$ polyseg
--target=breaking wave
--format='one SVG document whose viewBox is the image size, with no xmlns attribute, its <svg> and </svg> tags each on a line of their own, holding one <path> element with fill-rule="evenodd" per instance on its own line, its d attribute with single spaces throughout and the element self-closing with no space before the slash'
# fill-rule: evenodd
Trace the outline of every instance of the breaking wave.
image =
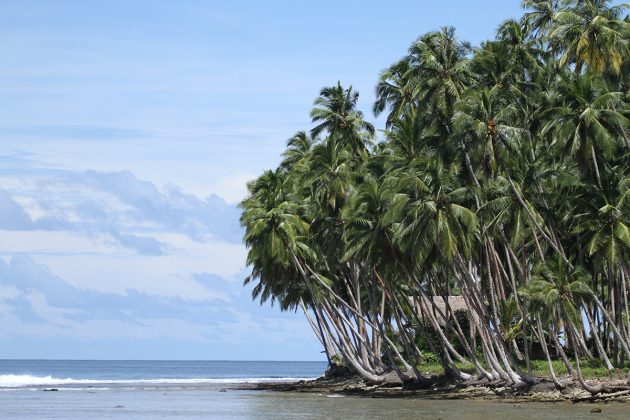
<svg viewBox="0 0 630 420">
<path fill-rule="evenodd" d="M 261 383 L 264 382 L 290 382 L 302 380 L 315 379 L 313 378 L 274 377 L 258 378 L 191 378 L 137 379 L 85 379 L 63 378 L 57 378 L 50 376 L 38 376 L 24 375 L 6 374 L 0 376 L 0 388 L 12 388 L 42 386 L 65 385 L 73 385 L 77 384 L 86 385 L 121 384 L 131 385 L 138 384 L 180 384 L 184 385 L 205 384 Z"/>
</svg>

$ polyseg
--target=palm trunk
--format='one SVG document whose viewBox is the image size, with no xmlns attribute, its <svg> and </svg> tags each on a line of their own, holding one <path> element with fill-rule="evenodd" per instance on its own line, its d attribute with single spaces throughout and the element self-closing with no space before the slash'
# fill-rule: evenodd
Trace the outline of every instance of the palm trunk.
<svg viewBox="0 0 630 420">
<path fill-rule="evenodd" d="M 603 190 L 603 187 L 600 174 L 599 167 L 597 161 L 595 149 L 593 145 L 592 144 L 590 148 L 591 150 L 591 157 L 596 178 L 597 184 L 598 185 L 600 190 Z"/>
<path fill-rule="evenodd" d="M 598 354 L 605 364 L 607 369 L 610 371 L 614 369 L 604 349 L 599 337 L 598 331 L 596 331 L 595 326 L 590 313 L 584 301 L 581 301 L 585 308 L 585 312 L 591 332 L 591 334 L 594 340 Z"/>
<path fill-rule="evenodd" d="M 567 386 L 560 382 L 556 375 L 553 365 L 552 360 L 549 353 L 545 337 L 541 325 L 540 315 L 537 315 L 537 327 L 539 335 L 539 340 L 544 353 L 546 357 L 552 378 L 553 381 L 557 388 L 563 389 Z"/>
<path fill-rule="evenodd" d="M 315 315 L 316 323 L 312 320 L 308 313 L 308 310 L 302 299 L 300 299 L 300 305 L 310 325 L 323 347 L 328 362 L 328 366 L 332 366 L 332 362 L 330 354 L 331 350 L 321 325 L 319 318 L 315 311 Z"/>
<path fill-rule="evenodd" d="M 612 319 L 611 319 L 610 315 L 603 305 L 599 299 L 595 294 L 591 292 L 591 296 L 595 303 L 596 303 L 602 314 L 608 323 L 614 334 L 619 340 L 627 356 L 630 357 L 630 349 L 626 341 Z"/>
</svg>

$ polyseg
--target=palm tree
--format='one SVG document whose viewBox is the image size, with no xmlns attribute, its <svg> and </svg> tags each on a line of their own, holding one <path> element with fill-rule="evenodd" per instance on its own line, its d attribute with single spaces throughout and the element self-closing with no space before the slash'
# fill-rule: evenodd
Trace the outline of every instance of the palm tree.
<svg viewBox="0 0 630 420">
<path fill-rule="evenodd" d="M 628 119 L 615 109 L 623 106 L 621 93 L 608 91 L 606 84 L 597 76 L 592 74 L 580 75 L 574 74 L 563 78 L 557 89 L 556 105 L 545 111 L 549 121 L 542 130 L 543 135 L 553 130 L 555 140 L 562 148 L 563 152 L 574 156 L 583 169 L 590 167 L 594 175 L 598 186 L 602 188 L 599 159 L 611 158 L 621 138 L 616 136 L 620 128 L 628 125 Z M 589 160 L 592 166 L 588 165 Z"/>
<path fill-rule="evenodd" d="M 530 31 L 528 25 L 518 21 L 511 19 L 502 23 L 497 30 L 497 37 L 498 41 L 506 46 L 509 58 L 513 67 L 512 71 L 516 71 L 528 76 L 528 80 L 532 79 L 542 71 L 541 59 L 545 56 L 544 51 L 536 40 L 528 36 Z"/>
<path fill-rule="evenodd" d="M 584 206 L 592 211 L 581 216 L 584 220 L 579 227 L 578 232 L 586 235 L 587 251 L 590 256 L 597 255 L 613 267 L 624 263 L 627 268 L 630 248 L 630 179 L 619 173 L 620 168 L 615 168 L 613 175 L 616 171 L 617 177 L 611 176 L 607 178 L 603 190 L 590 195 Z"/>
<path fill-rule="evenodd" d="M 530 10 L 523 15 L 523 20 L 531 29 L 533 36 L 539 38 L 544 37 L 549 33 L 552 28 L 554 17 L 558 9 L 559 0 L 524 0 L 521 7 Z"/>
<path fill-rule="evenodd" d="M 418 81 L 414 74 L 414 70 L 409 57 L 406 57 L 381 72 L 376 89 L 376 100 L 373 106 L 373 113 L 378 116 L 389 107 L 390 112 L 387 118 L 386 124 L 389 128 L 395 120 L 409 113 L 415 106 L 419 93 L 419 86 Z"/>
<path fill-rule="evenodd" d="M 390 175 L 396 178 L 397 189 L 401 192 L 394 198 L 393 209 L 404 208 L 405 215 L 400 226 L 399 239 L 404 250 L 412 255 L 415 262 L 420 265 L 428 258 L 437 257 L 449 262 L 460 253 L 466 255 L 470 254 L 472 237 L 477 225 L 476 215 L 467 206 L 471 197 L 470 190 L 459 185 L 460 167 L 456 162 L 447 166 L 438 158 L 431 159 L 417 159 L 403 172 L 394 172 Z"/>
<path fill-rule="evenodd" d="M 438 358 L 446 375 L 459 380 L 488 380 L 510 385 L 531 382 L 530 343 L 539 341 L 557 388 L 566 386 L 555 373 L 548 341 L 583 388 L 595 394 L 616 389 L 586 381 L 581 368 L 582 358 L 598 356 L 608 368 L 623 367 L 630 356 L 630 206 L 630 150 L 626 132 L 630 124 L 630 98 L 627 94 L 630 17 L 621 15 L 625 6 L 611 6 L 608 0 L 527 0 L 522 3 L 527 10 L 522 19 L 503 21 L 494 38 L 474 50 L 449 27 L 421 36 L 401 59 L 380 74 L 374 113 L 389 112 L 383 138 L 373 145 L 374 129 L 358 108 L 358 93 L 339 84 L 322 89 L 311 114 L 314 125 L 310 133 L 298 132 L 289 141 L 280 165 L 249 184 L 249 196 L 241 203 L 243 223 L 254 298 L 279 303 L 282 310 L 301 308 L 331 361 L 335 353 L 369 382 L 425 380 L 418 366 L 430 351 Z M 452 294 L 459 295 L 468 311 L 472 331 L 468 334 L 448 301 Z M 477 373 L 473 376 L 460 370 L 457 362 L 469 364 Z M 530 375 L 519 370 L 524 358 Z"/>
<path fill-rule="evenodd" d="M 390 165 L 395 161 L 399 161 L 393 166 L 398 166 L 408 164 L 417 158 L 424 155 L 427 151 L 431 137 L 427 139 L 426 126 L 426 122 L 416 110 L 411 110 L 401 118 L 394 121 L 391 126 L 391 130 L 385 131 L 387 142 L 387 150 L 379 154 L 386 156 Z"/>
<path fill-rule="evenodd" d="M 444 118 L 449 120 L 453 113 L 455 104 L 469 84 L 470 76 L 467 57 L 471 51 L 470 44 L 457 40 L 454 27 L 444 27 L 438 32 L 432 32 L 418 39 L 409 49 L 410 62 L 415 67 L 414 72 L 419 81 L 422 94 L 420 98 L 421 103 L 434 103 Z"/>
<path fill-rule="evenodd" d="M 366 144 L 374 134 L 375 130 L 373 125 L 363 119 L 363 113 L 357 109 L 359 94 L 350 87 L 344 90 L 339 81 L 336 86 L 326 87 L 321 90 L 319 96 L 314 102 L 314 107 L 311 112 L 312 122 L 317 124 L 311 131 L 311 135 L 315 137 L 325 132 L 331 137 L 357 151 L 363 150 Z"/>
<path fill-rule="evenodd" d="M 274 171 L 267 171 L 258 178 L 248 184 L 249 195 L 240 205 L 243 210 L 240 223 L 246 228 L 244 241 L 249 250 L 248 254 L 247 263 L 252 266 L 252 274 L 246 282 L 250 282 L 256 279 L 265 284 L 261 287 L 276 287 L 270 283 L 276 280 L 282 280 L 282 276 L 275 277 L 274 273 L 292 271 L 295 255 L 304 255 L 310 251 L 304 240 L 309 224 L 299 216 L 299 205 L 289 198 L 286 189 L 287 177 L 281 168 Z"/>
<path fill-rule="evenodd" d="M 295 165 L 301 162 L 303 162 L 308 153 L 317 141 L 317 139 L 310 137 L 305 131 L 299 131 L 292 137 L 291 137 L 287 143 L 287 148 L 283 155 L 283 159 L 281 166 L 289 170 Z"/>
<path fill-rule="evenodd" d="M 560 9 L 554 16 L 555 27 L 549 36 L 565 49 L 560 59 L 561 67 L 574 62 L 576 72 L 579 73 L 585 63 L 591 72 L 602 75 L 608 69 L 619 75 L 627 49 L 627 38 L 628 24 L 620 18 L 623 11 L 628 5 L 622 4 L 610 7 L 611 0 L 575 0 L 566 2 L 566 6 Z"/>
<path fill-rule="evenodd" d="M 483 89 L 485 90 L 471 90 L 458 104 L 457 111 L 453 119 L 454 127 L 458 136 L 471 144 L 473 149 L 479 152 L 478 161 L 486 177 L 493 176 L 497 173 L 498 168 L 508 160 L 507 152 L 516 152 L 515 144 L 523 133 L 515 124 L 520 111 L 512 104 L 504 98 L 500 91 Z M 468 172 L 473 172 L 471 168 Z"/>
</svg>

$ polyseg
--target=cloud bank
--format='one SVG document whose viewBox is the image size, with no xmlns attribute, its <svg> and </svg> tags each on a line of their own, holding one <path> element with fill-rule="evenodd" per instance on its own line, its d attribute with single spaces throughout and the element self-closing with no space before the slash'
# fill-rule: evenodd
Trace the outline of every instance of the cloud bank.
<svg viewBox="0 0 630 420">
<path fill-rule="evenodd" d="M 15 357 L 18 350 L 21 357 L 72 357 L 73 351 L 66 350 L 67 342 L 77 343 L 84 353 L 83 357 L 121 358 L 134 356 L 133 346 L 144 349 L 141 358 L 159 357 L 165 355 L 169 357 L 194 358 L 202 348 L 206 358 L 232 358 L 236 355 L 251 354 L 251 342 L 257 342 L 256 351 L 260 358 L 274 359 L 279 346 L 300 344 L 301 351 L 318 355 L 309 333 L 304 330 L 302 318 L 294 314 L 281 314 L 270 309 L 253 306 L 249 300 L 248 292 L 235 282 L 230 282 L 210 273 L 200 273 L 195 276 L 199 286 L 207 289 L 209 297 L 199 302 L 175 297 L 154 296 L 131 288 L 122 293 L 100 293 L 93 290 L 74 287 L 26 254 L 18 254 L 6 262 L 0 259 L 0 342 L 17 342 L 18 349 L 0 348 L 0 357 Z M 114 342 L 126 342 L 123 346 L 116 348 L 102 345 Z M 151 351 L 147 350 L 148 343 L 162 343 Z"/>
<path fill-rule="evenodd" d="M 242 244 L 238 208 L 216 195 L 201 198 L 174 185 L 159 186 L 128 171 L 80 171 L 46 166 L 21 155 L 21 165 L 5 165 L 0 172 L 0 357 L 121 358 L 320 359 L 318 347 L 300 314 L 287 314 L 251 301 L 250 290 L 243 288 L 245 250 Z"/>
</svg>

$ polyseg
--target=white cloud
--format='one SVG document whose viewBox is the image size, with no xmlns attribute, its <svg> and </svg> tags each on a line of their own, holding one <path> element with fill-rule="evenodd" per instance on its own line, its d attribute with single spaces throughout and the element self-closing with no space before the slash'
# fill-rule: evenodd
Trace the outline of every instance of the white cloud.
<svg viewBox="0 0 630 420">
<path fill-rule="evenodd" d="M 230 282 L 208 273 L 199 273 L 177 283 L 185 290 L 195 288 L 196 299 L 187 299 L 172 293 L 167 296 L 154 295 L 140 290 L 127 289 L 124 293 L 112 293 L 74 286 L 44 265 L 25 254 L 19 254 L 7 261 L 0 259 L 0 342 L 39 343 L 36 349 L 28 349 L 30 357 L 53 354 L 39 352 L 44 343 L 57 343 L 54 347 L 64 348 L 64 343 L 73 342 L 72 346 L 89 344 L 90 353 L 83 353 L 81 357 L 123 357 L 125 345 L 133 348 L 148 346 L 157 340 L 166 347 L 160 357 L 176 357 L 207 349 L 206 357 L 227 358 L 248 354 L 244 349 L 251 348 L 252 342 L 258 342 L 254 354 L 265 358 L 274 358 L 279 344 L 286 343 L 317 355 L 317 344 L 305 320 L 297 315 L 279 313 L 252 303 L 248 292 L 238 283 Z M 0 357 L 26 356 L 23 352 L 13 346 L 0 346 Z M 127 343 L 117 344 L 111 353 L 101 353 L 102 349 L 112 346 L 93 346 L 96 342 L 109 343 Z M 54 353 L 66 357 L 74 353 L 66 347 L 65 353 Z M 182 352 L 182 348 L 189 348 L 190 352 Z M 145 350 L 145 357 L 150 354 L 150 350 Z"/>
</svg>

